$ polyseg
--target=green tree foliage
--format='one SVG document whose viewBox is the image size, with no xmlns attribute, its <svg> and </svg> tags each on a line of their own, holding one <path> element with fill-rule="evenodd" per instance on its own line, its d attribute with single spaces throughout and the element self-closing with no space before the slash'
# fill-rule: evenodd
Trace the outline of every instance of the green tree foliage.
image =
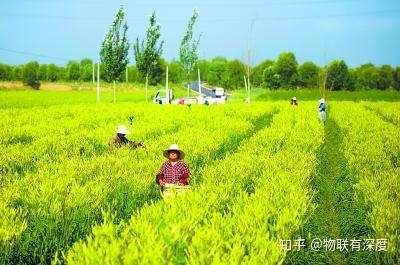
<svg viewBox="0 0 400 265">
<path fill-rule="evenodd" d="M 399 92 L 400 90 L 400 67 L 396 67 L 393 71 L 393 85 L 394 89 L 398 90 Z"/>
<path fill-rule="evenodd" d="M 3 81 L 9 81 L 13 79 L 12 71 L 12 67 L 8 65 L 4 64 L 0 64 L 0 80 Z"/>
<path fill-rule="evenodd" d="M 237 89 L 241 87 L 244 87 L 244 81 L 243 77 L 245 74 L 245 65 L 239 60 L 233 60 L 228 62 L 227 67 L 227 78 L 228 76 L 227 84 L 227 88 L 232 89 Z"/>
<path fill-rule="evenodd" d="M 100 56 L 101 63 L 104 70 L 104 75 L 105 80 L 111 82 L 116 80 L 126 68 L 128 61 L 129 42 L 126 36 L 126 33 L 128 29 L 128 26 L 126 22 L 124 24 L 125 10 L 123 7 L 120 7 L 116 14 L 113 22 L 101 45 Z"/>
<path fill-rule="evenodd" d="M 12 79 L 15 81 L 22 81 L 23 79 L 23 77 L 24 65 L 19 65 L 21 66 L 13 66 L 12 69 Z"/>
<path fill-rule="evenodd" d="M 143 82 L 143 81 L 142 77 L 140 73 L 136 67 L 137 66 L 127 66 L 128 72 L 128 82 Z M 121 73 L 117 80 L 121 82 L 126 82 L 126 69 L 125 71 Z"/>
<path fill-rule="evenodd" d="M 131 66 L 129 67 L 128 68 L 128 81 L 131 82 L 140 82 L 142 81 L 139 70 L 138 69 L 136 66 Z"/>
<path fill-rule="evenodd" d="M 48 81 L 54 82 L 60 80 L 60 75 L 58 67 L 54 64 L 50 64 L 48 67 L 47 78 L 48 76 Z"/>
<path fill-rule="evenodd" d="M 216 57 L 211 61 L 210 66 L 208 72 L 208 82 L 212 85 L 219 86 L 223 87 L 227 85 L 228 75 L 227 71 L 228 63 L 227 59 L 223 57 Z"/>
<path fill-rule="evenodd" d="M 152 72 L 152 74 L 150 77 L 149 83 L 152 85 L 163 84 L 165 84 L 166 76 L 166 68 L 168 64 L 165 59 L 164 59 L 160 57 L 158 60 L 158 62 Z"/>
<path fill-rule="evenodd" d="M 85 81 L 89 81 L 93 80 L 93 64 L 92 60 L 88 58 L 85 58 L 80 61 L 80 80 Z M 97 69 L 98 68 L 94 69 L 97 70 Z"/>
<path fill-rule="evenodd" d="M 354 90 L 354 85 L 351 79 L 347 65 L 344 60 L 339 60 L 341 61 L 334 61 L 329 64 L 327 68 L 326 87 L 330 90 Z"/>
<path fill-rule="evenodd" d="M 70 81 L 78 81 L 80 78 L 80 64 L 76 61 L 69 61 L 67 65 L 67 79 Z"/>
<path fill-rule="evenodd" d="M 373 89 L 377 87 L 378 82 L 379 78 L 379 74 L 377 69 L 373 64 L 369 63 L 370 64 L 365 64 L 358 68 L 356 72 L 357 78 L 357 88 L 360 89 Z"/>
<path fill-rule="evenodd" d="M 271 89 L 300 87 L 305 88 L 316 88 L 326 78 L 326 88 L 332 90 L 364 90 L 376 89 L 385 90 L 391 88 L 400 91 L 400 81 L 399 67 L 393 68 L 388 65 L 377 67 L 370 63 L 362 65 L 357 68 L 348 68 L 345 61 L 333 61 L 323 69 L 311 62 L 305 62 L 297 67 L 297 71 L 293 70 L 297 63 L 292 53 L 282 53 L 277 62 L 265 60 L 252 69 L 252 84 L 256 87 L 263 87 Z M 202 80 L 212 85 L 219 86 L 229 89 L 236 89 L 244 86 L 243 77 L 246 73 L 246 65 L 239 60 L 228 61 L 225 57 L 214 57 L 211 61 L 199 60 L 196 65 L 200 70 Z M 39 66 L 38 75 L 38 80 L 55 82 L 63 80 L 68 81 L 92 81 L 92 59 L 85 58 L 80 61 L 69 61 L 66 67 L 53 64 Z M 192 70 L 189 79 L 181 61 L 172 60 L 169 64 L 160 56 L 149 76 L 148 82 L 153 85 L 165 83 L 167 64 L 169 68 L 169 80 L 173 83 L 180 83 L 198 79 L 197 71 Z M 15 66 L 0 64 L 0 81 L 23 81 L 23 77 L 25 65 Z M 129 82 L 147 82 L 137 66 L 129 66 L 128 70 Z M 126 69 L 121 71 L 116 80 L 126 82 Z M 104 65 L 100 65 L 100 77 L 106 76 L 106 69 Z M 95 77 L 97 74 L 97 65 L 95 65 Z M 285 80 L 280 73 L 286 74 Z"/>
<path fill-rule="evenodd" d="M 307 88 L 315 88 L 318 86 L 320 70 L 318 66 L 311 62 L 304 62 L 303 64 L 298 67 L 298 84 L 300 87 Z"/>
<path fill-rule="evenodd" d="M 275 90 L 281 87 L 282 81 L 281 76 L 277 73 L 275 71 L 273 66 L 272 65 L 264 69 L 263 76 L 263 85 L 267 88 L 273 90 Z"/>
<path fill-rule="evenodd" d="M 168 65 L 169 69 L 169 82 L 177 84 L 181 83 L 184 79 L 184 72 L 182 64 L 178 61 L 172 60 L 170 64 Z"/>
<path fill-rule="evenodd" d="M 203 81 L 207 81 L 209 71 L 210 63 L 209 61 L 205 60 L 199 60 L 197 65 L 200 70 L 201 78 Z M 195 79 L 196 79 L 196 77 L 192 77 Z"/>
<path fill-rule="evenodd" d="M 39 80 L 44 81 L 48 81 L 48 65 L 44 64 L 42 64 L 41 66 L 40 64 L 39 71 L 39 77 L 38 75 Z"/>
<path fill-rule="evenodd" d="M 93 61 L 89 58 L 85 58 L 80 61 L 80 66 L 83 67 L 85 65 L 92 65 Z"/>
<path fill-rule="evenodd" d="M 391 87 L 391 86 L 393 82 L 393 69 L 388 65 L 383 65 L 378 69 L 379 77 L 378 81 L 377 88 L 381 90 L 385 90 Z"/>
<path fill-rule="evenodd" d="M 63 80 L 67 81 L 68 79 L 68 75 L 67 68 L 65 67 L 58 67 L 58 72 L 59 80 Z"/>
<path fill-rule="evenodd" d="M 379 68 L 375 67 L 373 64 L 369 63 L 370 64 L 365 64 L 358 68 L 355 72 L 357 81 L 356 85 L 358 89 L 376 89 L 385 90 L 389 88 L 394 85 L 394 70 L 388 65 L 384 65 Z"/>
<path fill-rule="evenodd" d="M 33 61 L 26 64 L 23 71 L 23 80 L 24 84 L 28 85 L 35 89 L 39 89 L 40 85 L 39 80 L 39 66 L 38 62 L 34 61 Z"/>
<path fill-rule="evenodd" d="M 279 55 L 278 59 L 274 65 L 274 72 L 280 75 L 281 79 L 281 85 L 285 87 L 292 87 L 292 88 L 296 86 L 297 76 L 297 70 L 298 64 L 294 54 L 291 52 L 284 52 Z"/>
<path fill-rule="evenodd" d="M 151 78 L 151 83 L 160 82 L 161 78 L 157 76 L 162 68 L 160 59 L 162 54 L 163 40 L 159 44 L 160 35 L 161 37 L 160 29 L 160 25 L 156 23 L 156 15 L 154 11 L 150 17 L 150 22 L 146 32 L 146 38 L 141 41 L 141 43 L 137 37 L 134 47 L 134 54 L 136 62 L 136 66 L 146 81 L 146 88 L 147 90 L 148 79 Z"/>
<path fill-rule="evenodd" d="M 198 16 L 198 11 L 194 10 L 188 24 L 188 27 L 181 41 L 180 50 L 180 61 L 183 67 L 187 80 L 190 84 L 190 79 L 191 75 L 197 64 L 198 60 L 198 47 L 200 40 L 200 35 L 198 39 L 193 39 L 193 28 L 195 23 Z M 190 92 L 188 87 L 188 97 Z"/>
<path fill-rule="evenodd" d="M 252 75 L 251 73 L 252 79 L 252 84 L 257 87 L 259 87 L 263 85 L 264 81 L 264 73 L 265 69 L 269 67 L 274 65 L 274 61 L 270 60 L 265 60 L 252 69 Z"/>
</svg>

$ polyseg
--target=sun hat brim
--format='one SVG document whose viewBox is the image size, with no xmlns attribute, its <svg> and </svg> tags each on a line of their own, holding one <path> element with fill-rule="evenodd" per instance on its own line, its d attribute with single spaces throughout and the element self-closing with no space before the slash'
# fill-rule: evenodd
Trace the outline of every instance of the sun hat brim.
<svg viewBox="0 0 400 265">
<path fill-rule="evenodd" d="M 116 133 L 119 134 L 125 134 L 126 135 L 131 134 L 131 132 L 127 130 L 117 130 Z"/>
<path fill-rule="evenodd" d="M 179 159 L 183 159 L 185 157 L 185 153 L 181 150 L 173 149 L 167 149 L 163 152 L 163 156 L 167 158 L 168 159 L 169 159 L 168 152 L 171 151 L 175 151 L 179 153 Z"/>
</svg>

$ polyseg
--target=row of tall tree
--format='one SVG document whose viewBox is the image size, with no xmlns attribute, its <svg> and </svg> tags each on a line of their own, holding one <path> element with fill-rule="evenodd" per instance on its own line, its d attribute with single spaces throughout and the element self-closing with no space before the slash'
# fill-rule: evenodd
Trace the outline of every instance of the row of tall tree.
<svg viewBox="0 0 400 265">
<path fill-rule="evenodd" d="M 156 21 L 156 15 L 154 11 L 151 15 L 145 38 L 141 40 L 137 37 L 133 46 L 135 65 L 128 66 L 130 60 L 129 53 L 130 45 L 127 35 L 128 25 L 125 19 L 125 10 L 122 6 L 117 12 L 112 23 L 100 47 L 100 76 L 102 80 L 114 83 L 115 92 L 115 81 L 124 81 L 145 83 L 147 100 L 147 90 L 148 84 L 154 85 L 165 82 L 165 75 L 167 67 L 170 82 L 175 83 L 189 82 L 191 80 L 197 80 L 196 69 L 200 70 L 202 79 L 213 85 L 220 86 L 230 89 L 237 89 L 245 86 L 245 79 L 251 80 L 253 86 L 271 89 L 286 88 L 284 89 L 325 87 L 330 90 L 380 89 L 384 90 L 391 87 L 400 90 L 400 67 L 392 68 L 388 65 L 377 67 L 371 64 L 366 64 L 357 68 L 349 69 L 345 61 L 333 61 L 326 66 L 320 67 L 312 62 L 305 62 L 299 65 L 295 56 L 292 52 L 281 53 L 276 61 L 266 60 L 254 67 L 250 67 L 238 59 L 230 61 L 223 57 L 215 57 L 210 61 L 198 59 L 198 46 L 201 38 L 193 39 L 193 28 L 199 13 L 194 9 L 179 48 L 179 61 L 173 60 L 169 63 L 162 58 L 162 50 L 164 42 L 160 38 L 160 26 Z M 80 61 L 69 61 L 65 67 L 61 67 L 54 64 L 46 64 L 40 65 L 35 61 L 19 66 L 10 66 L 0 63 L 0 80 L 11 80 L 22 81 L 36 88 L 40 87 L 40 81 L 47 81 L 54 82 L 62 80 L 69 81 L 88 81 L 97 78 L 97 72 L 91 59 L 86 58 Z"/>
<path fill-rule="evenodd" d="M 320 67 L 312 62 L 306 62 L 298 64 L 293 53 L 282 53 L 276 61 L 266 60 L 251 69 L 251 79 L 253 86 L 271 89 L 286 88 L 315 88 L 321 86 L 325 79 L 327 89 L 337 90 L 379 89 L 384 90 L 390 88 L 400 90 L 400 67 L 393 68 L 388 65 L 377 67 L 370 63 L 362 65 L 356 68 L 349 68 L 344 60 L 334 61 L 324 67 Z M 93 63 L 91 59 L 84 59 L 79 61 L 71 61 L 64 67 L 53 64 L 41 64 L 34 62 L 30 62 L 24 65 L 12 66 L 0 63 L 0 81 L 23 81 L 31 78 L 34 82 L 46 82 L 68 81 L 77 82 L 90 82 L 93 78 Z M 244 78 L 246 66 L 241 60 L 228 60 L 223 57 L 216 57 L 211 60 L 199 60 L 197 66 L 201 72 L 202 79 L 213 85 L 233 89 L 244 88 Z M 169 67 L 169 82 L 177 84 L 187 82 L 187 77 L 183 66 L 180 61 L 173 60 L 169 63 L 160 57 L 156 66 L 148 73 L 148 81 L 150 85 L 165 84 L 166 67 Z M 127 67 L 128 74 L 123 70 L 116 80 L 122 82 L 130 82 L 145 83 L 146 79 L 136 65 Z M 105 76 L 104 66 L 100 66 L 100 76 Z M 191 80 L 196 80 L 194 73 Z M 97 68 L 94 74 L 97 79 Z"/>
<path fill-rule="evenodd" d="M 99 55 L 101 63 L 101 78 L 114 84 L 114 103 L 115 101 L 116 81 L 120 80 L 122 75 L 129 76 L 129 71 L 133 72 L 134 79 L 145 79 L 146 89 L 146 101 L 147 99 L 147 89 L 150 77 L 157 83 L 160 79 L 163 61 L 161 58 L 163 45 L 164 41 L 160 40 L 160 26 L 156 21 L 156 13 L 152 12 L 149 25 L 147 28 L 145 38 L 141 40 L 137 37 L 133 47 L 134 58 L 136 63 L 135 67 L 128 68 L 130 43 L 127 36 L 128 24 L 125 18 L 126 9 L 122 5 L 117 11 L 110 27 L 101 44 Z M 66 68 L 58 67 L 53 64 L 39 66 L 38 62 L 30 62 L 24 66 L 11 67 L 3 64 L 0 65 L 0 80 L 21 80 L 35 88 L 40 86 L 39 80 L 54 81 L 60 80 L 77 81 L 88 81 L 94 78 L 95 69 L 93 62 L 89 59 L 84 59 L 79 63 L 76 61 L 69 61 Z M 188 27 L 182 39 L 179 50 L 180 58 L 180 62 L 188 79 L 198 62 L 198 52 L 197 48 L 199 44 L 200 38 L 196 39 L 193 38 L 193 28 L 198 16 L 197 10 L 194 10 L 188 24 Z"/>
<path fill-rule="evenodd" d="M 348 90 L 352 91 L 357 89 L 377 89 L 384 90 L 392 88 L 400 91 L 400 67 L 393 68 L 389 65 L 385 65 L 377 67 L 370 63 L 362 65 L 356 68 L 349 68 L 344 60 L 334 60 L 324 67 L 320 67 L 312 62 L 305 62 L 299 65 L 293 53 L 289 52 L 280 53 L 280 55 L 276 61 L 266 60 L 261 63 L 253 69 L 253 85 L 259 86 L 271 89 L 286 88 L 311 88 L 324 86 L 330 90 Z"/>
<path fill-rule="evenodd" d="M 126 35 L 128 27 L 125 17 L 125 9 L 121 6 L 116 14 L 113 22 L 101 45 L 100 54 L 100 59 L 104 70 L 105 76 L 107 81 L 113 81 L 114 87 L 114 103 L 116 96 L 116 81 L 127 68 L 129 61 L 129 52 L 130 44 Z M 156 76 L 154 72 L 161 68 L 161 60 L 162 50 L 164 42 L 160 38 L 160 25 L 156 23 L 155 11 L 150 15 L 150 21 L 146 31 L 146 37 L 141 40 L 137 37 L 133 46 L 134 56 L 136 63 L 136 67 L 142 78 L 145 78 L 145 98 L 147 102 L 147 94 L 149 79 L 152 76 Z M 179 51 L 181 64 L 188 78 L 188 80 L 198 62 L 198 51 L 197 49 L 200 39 L 193 39 L 193 28 L 199 13 L 195 9 L 188 23 L 188 27 L 182 39 Z M 99 86 L 98 88 L 98 96 L 99 94 Z"/>
</svg>

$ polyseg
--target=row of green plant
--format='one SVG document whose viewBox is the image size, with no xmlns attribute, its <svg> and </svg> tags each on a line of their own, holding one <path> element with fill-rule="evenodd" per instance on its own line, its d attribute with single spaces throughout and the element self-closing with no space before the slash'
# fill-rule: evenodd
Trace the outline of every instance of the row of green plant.
<svg viewBox="0 0 400 265">
<path fill-rule="evenodd" d="M 68 248 L 76 241 L 83 238 L 90 232 L 93 225 L 102 222 L 102 210 L 116 212 L 116 221 L 127 220 L 136 211 L 145 205 L 160 199 L 159 190 L 155 184 L 155 175 L 165 159 L 161 152 L 172 143 L 178 143 L 187 153 L 186 160 L 192 168 L 192 184 L 202 181 L 197 173 L 204 165 L 217 156 L 212 153 L 225 154 L 225 143 L 233 143 L 245 135 L 252 129 L 257 118 L 273 108 L 251 108 L 246 105 L 227 105 L 210 108 L 199 106 L 186 107 L 120 103 L 116 105 L 92 105 L 58 106 L 45 108 L 35 107 L 28 109 L 9 109 L 1 111 L 3 118 L 0 122 L 2 152 L 0 156 L 1 165 L 0 170 L 0 212 L 5 213 L 0 216 L 0 230 L 2 241 L 0 255 L 1 263 L 17 262 L 24 263 L 49 263 L 53 256 Z M 147 148 L 134 150 L 124 149 L 109 151 L 108 142 L 118 124 L 128 124 L 128 118 L 133 115 L 133 133 L 130 138 L 137 141 L 143 141 Z"/>
<path fill-rule="evenodd" d="M 368 221 L 371 225 L 374 231 L 373 238 L 388 240 L 387 251 L 387 255 L 378 262 L 388 264 L 397 264 L 400 260 L 399 252 L 400 244 L 399 230 L 400 224 L 400 198 L 399 191 L 400 185 L 398 175 L 399 177 L 400 132 L 398 127 L 377 114 L 374 110 L 377 110 L 382 113 L 388 110 L 398 110 L 398 103 L 361 104 L 341 103 L 335 103 L 335 112 L 330 114 L 338 121 L 344 132 L 344 152 L 348 161 L 349 167 L 353 173 L 359 176 L 360 182 L 354 186 L 358 192 L 363 194 L 366 201 L 370 208 L 368 215 Z M 392 113 L 393 117 L 397 120 L 399 119 L 399 113 Z M 366 105 L 373 106 L 371 110 L 365 108 Z"/>
<path fill-rule="evenodd" d="M 201 173 L 203 181 L 188 193 L 172 200 L 167 204 L 162 201 L 143 207 L 139 212 L 133 215 L 129 222 L 115 222 L 112 211 L 105 215 L 110 217 L 101 225 L 93 227 L 92 234 L 83 241 L 77 243 L 63 256 L 69 264 L 92 264 L 96 263 L 121 264 L 187 264 L 273 264 L 280 263 L 284 260 L 286 253 L 280 250 L 280 240 L 289 239 L 292 233 L 297 230 L 303 221 L 312 196 L 308 185 L 309 177 L 316 164 L 316 151 L 323 138 L 321 138 L 323 127 L 319 124 L 312 104 L 308 104 L 302 108 L 287 108 L 285 104 L 280 103 L 280 112 L 272 117 L 272 123 L 264 122 L 261 128 L 246 141 L 241 143 L 235 152 L 204 167 Z"/>
<path fill-rule="evenodd" d="M 398 113 L 400 108 L 400 104 L 397 102 L 393 102 L 392 104 L 388 104 L 385 102 L 379 102 L 379 103 L 371 105 L 370 105 L 366 103 L 364 105 L 365 108 L 374 112 L 382 119 L 394 125 L 399 126 L 400 124 L 400 116 Z"/>
</svg>

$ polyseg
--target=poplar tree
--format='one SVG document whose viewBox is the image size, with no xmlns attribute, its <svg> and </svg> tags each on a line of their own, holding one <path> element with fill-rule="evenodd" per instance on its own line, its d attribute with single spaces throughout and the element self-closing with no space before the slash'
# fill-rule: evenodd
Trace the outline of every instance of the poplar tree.
<svg viewBox="0 0 400 265">
<path fill-rule="evenodd" d="M 198 47 L 200 40 L 200 35 L 198 39 L 193 39 L 193 28 L 195 23 L 198 16 L 198 12 L 194 9 L 192 16 L 189 21 L 187 30 L 184 35 L 181 42 L 180 49 L 180 61 L 183 67 L 188 83 L 188 97 L 190 97 L 190 85 L 191 87 L 190 80 L 191 76 L 198 62 Z"/>
<path fill-rule="evenodd" d="M 114 89 L 114 104 L 116 101 L 116 80 L 126 68 L 127 64 L 129 63 L 128 54 L 130 44 L 126 36 L 128 28 L 126 21 L 124 22 L 125 13 L 125 9 L 122 7 L 120 7 L 116 14 L 113 22 L 101 45 L 100 58 L 104 71 L 105 77 L 107 81 L 113 81 Z"/>
<path fill-rule="evenodd" d="M 156 23 L 155 12 L 150 15 L 150 22 L 148 27 L 146 31 L 146 38 L 141 41 L 137 37 L 133 48 L 136 62 L 136 66 L 139 71 L 145 78 L 145 98 L 147 102 L 148 88 L 148 83 L 149 77 L 157 67 L 160 62 L 160 58 L 162 53 L 163 41 L 159 43 L 160 33 L 160 25 Z"/>
</svg>

